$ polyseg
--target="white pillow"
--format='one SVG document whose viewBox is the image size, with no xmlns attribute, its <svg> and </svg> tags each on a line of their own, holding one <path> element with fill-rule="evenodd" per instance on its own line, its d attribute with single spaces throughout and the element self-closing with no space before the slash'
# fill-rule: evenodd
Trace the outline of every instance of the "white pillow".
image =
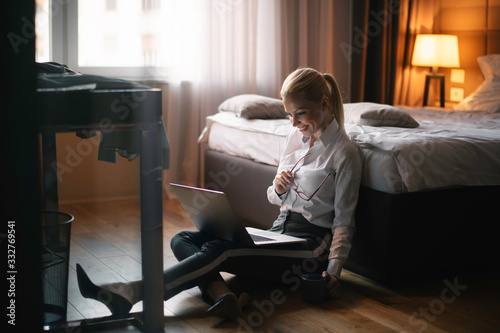
<svg viewBox="0 0 500 333">
<path fill-rule="evenodd" d="M 492 54 L 494 55 L 489 55 L 478 57 L 477 61 L 486 80 L 472 93 L 454 107 L 455 110 L 466 111 L 475 111 L 500 112 L 500 54 Z"/>
<path fill-rule="evenodd" d="M 282 100 L 254 94 L 241 94 L 227 99 L 219 105 L 218 110 L 220 112 L 229 112 L 234 114 L 239 117 L 251 119 L 273 119 L 286 118 L 286 114 Z"/>
<path fill-rule="evenodd" d="M 414 128 L 419 126 L 419 123 L 407 113 L 395 107 L 389 105 L 383 104 L 364 102 L 358 103 L 345 103 L 344 108 L 345 122 L 361 125 L 374 126 L 382 126 L 399 127 Z"/>
<path fill-rule="evenodd" d="M 477 61 L 485 78 L 487 81 L 491 80 L 496 77 L 496 78 L 500 78 L 500 54 L 492 54 L 494 55 L 489 55 L 478 57 Z"/>
<path fill-rule="evenodd" d="M 488 81 L 484 81 L 477 89 L 458 104 L 459 105 L 454 106 L 454 110 L 467 111 L 477 111 L 496 112 L 500 112 L 500 77 L 495 77 Z"/>
</svg>

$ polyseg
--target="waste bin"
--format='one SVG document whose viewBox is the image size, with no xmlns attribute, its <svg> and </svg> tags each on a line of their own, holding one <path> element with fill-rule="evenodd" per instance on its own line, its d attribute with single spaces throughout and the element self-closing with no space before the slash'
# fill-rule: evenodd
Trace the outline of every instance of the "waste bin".
<svg viewBox="0 0 500 333">
<path fill-rule="evenodd" d="M 67 306 L 69 255 L 71 227 L 74 217 L 70 214 L 57 211 L 41 211 L 41 217 L 42 271 L 44 324 L 47 325 L 66 321 Z"/>
</svg>

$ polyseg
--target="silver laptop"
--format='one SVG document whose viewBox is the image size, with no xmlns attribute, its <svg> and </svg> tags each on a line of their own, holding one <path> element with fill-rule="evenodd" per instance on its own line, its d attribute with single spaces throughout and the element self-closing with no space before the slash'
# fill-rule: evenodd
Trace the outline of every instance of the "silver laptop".
<svg viewBox="0 0 500 333">
<path fill-rule="evenodd" d="M 250 227 L 245 227 L 243 223 L 229 203 L 228 199 L 223 192 L 182 185 L 171 183 L 172 188 L 178 199 L 192 221 L 198 230 L 211 235 L 217 238 L 230 241 L 238 241 L 246 245 L 253 246 L 305 242 L 307 240 L 300 238 L 286 235 Z"/>
</svg>

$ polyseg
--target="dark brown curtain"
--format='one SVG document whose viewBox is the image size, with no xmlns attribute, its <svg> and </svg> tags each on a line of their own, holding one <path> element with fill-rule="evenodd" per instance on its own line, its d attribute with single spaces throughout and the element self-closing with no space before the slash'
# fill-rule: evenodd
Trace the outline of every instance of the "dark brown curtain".
<svg viewBox="0 0 500 333">
<path fill-rule="evenodd" d="M 397 48 L 397 35 L 399 11 L 399 2 L 394 5 L 392 1 L 378 0 L 356 0 L 354 5 L 352 45 L 352 102 L 367 101 L 381 103 L 386 103 L 393 100 L 394 70 L 395 51 Z"/>
<path fill-rule="evenodd" d="M 354 5 L 352 40 L 352 61 L 351 102 L 365 101 L 378 103 L 416 105 L 421 101 L 423 82 L 421 76 L 412 69 L 410 65 L 415 37 L 417 33 L 432 33 L 435 8 L 434 1 L 428 0 L 415 1 L 411 0 L 355 0 Z"/>
</svg>

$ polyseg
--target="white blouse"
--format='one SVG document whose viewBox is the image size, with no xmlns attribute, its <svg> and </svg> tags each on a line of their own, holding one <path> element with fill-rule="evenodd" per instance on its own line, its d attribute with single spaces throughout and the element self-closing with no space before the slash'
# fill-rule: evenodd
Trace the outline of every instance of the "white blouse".
<svg viewBox="0 0 500 333">
<path fill-rule="evenodd" d="M 355 228 L 354 216 L 358 198 L 362 167 L 361 152 L 357 145 L 349 139 L 345 132 L 339 126 L 335 119 L 325 130 L 317 141 L 310 148 L 309 138 L 303 136 L 297 128 L 293 129 L 287 138 L 284 151 L 278 169 L 278 173 L 287 169 L 292 172 L 294 183 L 287 192 L 279 196 L 272 185 L 267 189 L 268 199 L 272 204 L 281 205 L 280 211 L 293 211 L 301 214 L 311 223 L 322 227 L 331 228 L 333 237 L 330 249 L 328 272 L 339 277 L 343 265 L 349 253 Z"/>
</svg>

